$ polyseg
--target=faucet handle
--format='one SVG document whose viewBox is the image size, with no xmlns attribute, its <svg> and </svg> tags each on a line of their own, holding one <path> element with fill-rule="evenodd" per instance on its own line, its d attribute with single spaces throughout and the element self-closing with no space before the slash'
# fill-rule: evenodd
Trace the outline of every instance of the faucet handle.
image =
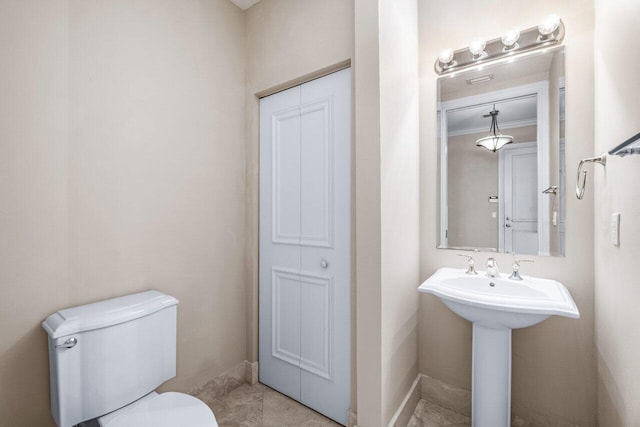
<svg viewBox="0 0 640 427">
<path fill-rule="evenodd" d="M 475 261 L 473 257 L 468 255 L 462 254 L 456 254 L 459 256 L 467 258 L 468 266 L 468 268 L 465 274 L 473 275 L 477 275 L 477 271 L 475 269 Z"/>
<path fill-rule="evenodd" d="M 512 273 L 509 277 L 509 279 L 514 280 L 523 280 L 519 273 L 520 265 L 520 263 L 525 262 L 529 262 L 533 263 L 535 261 L 531 259 L 515 259 L 512 265 L 512 269 L 513 269 Z"/>
</svg>

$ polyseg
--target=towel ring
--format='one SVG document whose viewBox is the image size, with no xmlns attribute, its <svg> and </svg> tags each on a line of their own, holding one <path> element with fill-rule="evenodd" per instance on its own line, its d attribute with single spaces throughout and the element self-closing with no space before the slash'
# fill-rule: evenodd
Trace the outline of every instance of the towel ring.
<svg viewBox="0 0 640 427">
<path fill-rule="evenodd" d="M 582 170 L 583 166 L 587 163 L 597 163 L 606 166 L 606 157 L 607 153 L 604 153 L 599 156 L 590 158 L 582 159 L 579 163 L 577 171 L 576 194 L 577 199 L 582 200 L 584 196 L 586 186 L 587 174 L 587 170 Z"/>
</svg>

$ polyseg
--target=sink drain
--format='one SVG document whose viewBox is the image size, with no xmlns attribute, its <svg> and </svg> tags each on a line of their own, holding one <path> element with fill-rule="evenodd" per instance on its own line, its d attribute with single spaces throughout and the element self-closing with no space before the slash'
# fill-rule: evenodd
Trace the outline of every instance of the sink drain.
<svg viewBox="0 0 640 427">
<path fill-rule="evenodd" d="M 495 283 L 494 282 L 490 282 L 489 286 L 494 287 L 495 287 Z"/>
</svg>

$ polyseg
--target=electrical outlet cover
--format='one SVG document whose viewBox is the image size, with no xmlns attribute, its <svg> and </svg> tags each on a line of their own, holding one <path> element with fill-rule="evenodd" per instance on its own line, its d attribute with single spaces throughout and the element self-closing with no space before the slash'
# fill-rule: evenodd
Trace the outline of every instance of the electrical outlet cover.
<svg viewBox="0 0 640 427">
<path fill-rule="evenodd" d="M 616 246 L 620 246 L 620 222 L 621 214 L 619 213 L 614 213 L 611 217 L 611 243 L 615 245 Z"/>
</svg>

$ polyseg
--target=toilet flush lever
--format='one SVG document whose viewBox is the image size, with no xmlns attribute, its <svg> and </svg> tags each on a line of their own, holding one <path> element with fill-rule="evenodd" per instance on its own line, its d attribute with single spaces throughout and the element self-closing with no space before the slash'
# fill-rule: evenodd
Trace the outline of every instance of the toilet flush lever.
<svg viewBox="0 0 640 427">
<path fill-rule="evenodd" d="M 67 339 L 64 343 L 55 346 L 55 348 L 72 348 L 77 344 L 78 340 L 75 337 Z"/>
</svg>

